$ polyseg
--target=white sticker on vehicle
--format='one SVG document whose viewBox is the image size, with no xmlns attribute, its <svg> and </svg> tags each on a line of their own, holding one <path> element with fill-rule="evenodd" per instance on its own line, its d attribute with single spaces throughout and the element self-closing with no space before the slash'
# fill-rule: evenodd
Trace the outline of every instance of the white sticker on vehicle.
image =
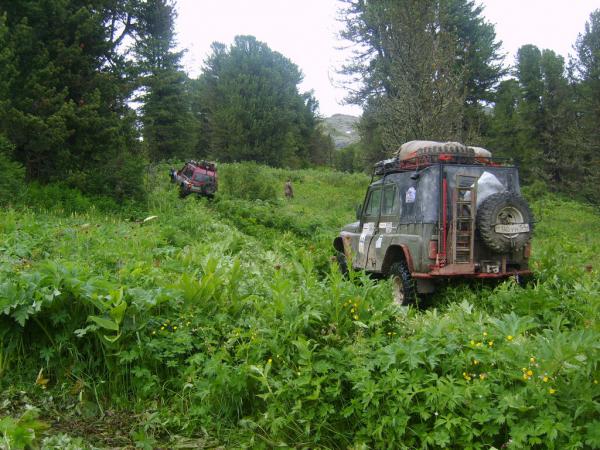
<svg viewBox="0 0 600 450">
<path fill-rule="evenodd" d="M 525 233 L 531 231 L 528 223 L 517 223 L 513 224 L 495 224 L 495 232 L 502 234 L 512 234 Z"/>
<path fill-rule="evenodd" d="M 380 222 L 379 225 L 379 229 L 385 230 L 386 231 L 384 232 L 389 234 L 392 230 L 393 226 L 392 222 Z"/>
<path fill-rule="evenodd" d="M 383 236 L 379 236 L 379 237 L 376 242 L 376 249 L 380 249 L 382 244 Z"/>
<path fill-rule="evenodd" d="M 415 188 L 411 186 L 406 192 L 405 197 L 405 203 L 414 203 L 416 199 L 416 190 Z"/>
<path fill-rule="evenodd" d="M 360 236 L 358 250 L 359 253 L 364 253 L 365 251 L 365 242 L 367 235 L 373 235 L 374 225 L 373 221 L 368 223 L 364 223 L 363 226 L 363 230 Z"/>
</svg>

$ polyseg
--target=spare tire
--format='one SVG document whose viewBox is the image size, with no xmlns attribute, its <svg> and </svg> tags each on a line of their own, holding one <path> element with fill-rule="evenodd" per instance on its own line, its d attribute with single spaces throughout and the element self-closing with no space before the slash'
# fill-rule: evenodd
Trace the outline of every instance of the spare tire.
<svg viewBox="0 0 600 450">
<path fill-rule="evenodd" d="M 533 228 L 533 215 L 526 200 L 518 194 L 510 192 L 501 192 L 488 196 L 478 208 L 476 222 L 480 237 L 487 247 L 496 252 L 505 253 L 517 250 L 525 246 L 531 239 Z"/>
</svg>

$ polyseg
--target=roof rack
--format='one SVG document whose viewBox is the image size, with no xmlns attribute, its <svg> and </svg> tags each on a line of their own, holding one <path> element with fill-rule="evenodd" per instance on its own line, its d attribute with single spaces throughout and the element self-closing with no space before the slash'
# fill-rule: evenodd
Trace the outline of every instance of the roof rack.
<svg viewBox="0 0 600 450">
<path fill-rule="evenodd" d="M 436 164 L 453 164 L 476 165 L 495 167 L 499 167 L 514 166 L 512 160 L 505 158 L 497 158 L 468 155 L 442 153 L 435 155 L 426 155 L 416 156 L 412 158 L 404 159 L 397 157 L 380 161 L 375 164 L 373 172 L 374 175 L 381 176 L 391 173 L 414 171 Z"/>
<path fill-rule="evenodd" d="M 204 169 L 212 171 L 216 171 L 216 163 L 204 160 L 197 161 L 193 160 L 189 160 L 188 163 Z"/>
</svg>

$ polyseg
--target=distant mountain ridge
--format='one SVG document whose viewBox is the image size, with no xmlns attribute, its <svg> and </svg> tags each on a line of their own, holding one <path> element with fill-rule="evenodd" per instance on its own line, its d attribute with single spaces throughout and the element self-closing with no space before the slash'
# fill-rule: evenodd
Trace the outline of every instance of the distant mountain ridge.
<svg viewBox="0 0 600 450">
<path fill-rule="evenodd" d="M 336 148 L 342 148 L 359 141 L 360 137 L 356 128 L 360 119 L 359 117 L 343 114 L 335 114 L 330 117 L 325 118 L 323 124 L 325 133 L 330 135 L 334 141 Z"/>
</svg>

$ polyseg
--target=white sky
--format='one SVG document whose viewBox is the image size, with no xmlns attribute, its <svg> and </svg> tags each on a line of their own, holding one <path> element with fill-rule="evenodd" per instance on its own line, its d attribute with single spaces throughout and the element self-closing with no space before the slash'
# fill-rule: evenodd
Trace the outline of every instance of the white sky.
<svg viewBox="0 0 600 450">
<path fill-rule="evenodd" d="M 182 61 L 190 76 L 195 77 L 201 72 L 203 62 L 209 54 L 211 42 L 218 41 L 230 46 L 235 35 L 249 34 L 266 43 L 272 49 L 281 53 L 298 65 L 304 74 L 304 80 L 300 87 L 302 91 L 312 90 L 320 105 L 320 114 L 324 116 L 340 113 L 360 115 L 361 109 L 352 105 L 340 105 L 347 92 L 339 86 L 340 77 L 336 73 L 344 60 L 344 52 L 338 49 L 345 44 L 336 37 L 343 25 L 336 20 L 339 4 L 338 0 L 177 0 L 178 17 L 176 29 L 180 46 L 189 50 Z M 522 45 L 532 44 L 553 50 L 567 59 L 578 34 L 582 32 L 592 10 L 600 8 L 600 0 L 476 0 L 485 6 L 484 17 L 495 26 L 497 38 L 503 41 L 503 52 L 507 54 L 504 64 L 512 66 L 517 49 Z"/>
</svg>

